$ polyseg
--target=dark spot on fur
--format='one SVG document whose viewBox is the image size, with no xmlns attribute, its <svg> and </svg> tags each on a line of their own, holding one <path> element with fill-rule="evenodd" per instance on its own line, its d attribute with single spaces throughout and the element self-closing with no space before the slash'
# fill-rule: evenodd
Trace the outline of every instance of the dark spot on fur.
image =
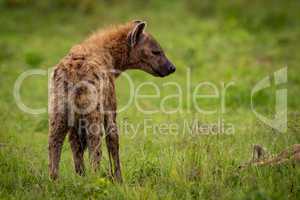
<svg viewBox="0 0 300 200">
<path fill-rule="evenodd" d="M 58 74 L 57 70 L 58 71 L 59 70 L 55 69 L 54 72 L 53 77 L 56 78 Z"/>
<path fill-rule="evenodd" d="M 95 73 L 93 73 L 93 75 L 98 81 L 100 79 L 98 75 Z"/>
<path fill-rule="evenodd" d="M 88 80 L 88 84 L 89 82 L 90 84 L 95 85 L 95 82 L 92 80 Z"/>
<path fill-rule="evenodd" d="M 64 91 L 67 91 L 68 89 L 68 82 L 66 81 L 63 82 Z"/>
<path fill-rule="evenodd" d="M 76 95 L 81 95 L 83 93 L 83 89 L 81 88 L 77 88 L 76 91 Z"/>
<path fill-rule="evenodd" d="M 85 58 L 83 54 L 72 54 L 72 58 L 75 60 L 84 60 L 84 58 Z"/>
</svg>

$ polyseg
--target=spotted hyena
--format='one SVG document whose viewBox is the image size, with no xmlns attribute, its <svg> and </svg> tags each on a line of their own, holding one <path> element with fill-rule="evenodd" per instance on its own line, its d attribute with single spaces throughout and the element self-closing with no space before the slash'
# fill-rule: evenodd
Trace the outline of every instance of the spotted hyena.
<svg viewBox="0 0 300 200">
<path fill-rule="evenodd" d="M 78 45 L 75 45 L 54 69 L 50 84 L 49 115 L 49 173 L 52 180 L 58 178 L 59 165 L 62 147 L 65 137 L 68 134 L 70 144 L 73 155 L 73 159 L 76 173 L 81 175 L 84 174 L 84 151 L 88 147 L 91 165 L 94 170 L 98 169 L 100 163 L 101 153 L 101 140 L 103 135 L 105 136 L 111 167 L 112 176 L 118 181 L 122 181 L 119 156 L 119 136 L 116 121 L 116 113 L 117 105 L 115 91 L 115 79 L 124 71 L 128 69 L 140 69 L 154 76 L 163 77 L 175 72 L 175 68 L 165 55 L 161 47 L 155 39 L 149 33 L 145 32 L 146 23 L 142 21 L 133 21 L 128 23 L 108 28 L 97 32 Z"/>
</svg>

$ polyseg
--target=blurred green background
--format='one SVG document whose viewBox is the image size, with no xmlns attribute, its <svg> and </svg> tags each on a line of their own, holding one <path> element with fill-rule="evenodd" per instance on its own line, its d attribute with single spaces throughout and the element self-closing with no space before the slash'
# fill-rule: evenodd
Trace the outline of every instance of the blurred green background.
<svg viewBox="0 0 300 200">
<path fill-rule="evenodd" d="M 175 0 L 171 1 L 147 0 L 47 0 L 43 1 L 27 0 L 0 0 L 0 113 L 0 198 L 5 199 L 78 199 L 97 198 L 116 199 L 298 199 L 300 195 L 300 173 L 299 168 L 287 165 L 277 167 L 253 168 L 240 173 L 236 169 L 238 165 L 250 159 L 252 144 L 258 143 L 266 146 L 271 153 L 275 153 L 289 145 L 300 142 L 300 120 L 299 113 L 300 101 L 297 97 L 300 87 L 299 67 L 300 59 L 300 1 L 294 0 L 233 0 L 229 1 L 213 0 Z M 71 152 L 67 141 L 64 146 L 61 167 L 61 179 L 57 185 L 48 180 L 47 161 L 47 114 L 34 116 L 23 112 L 17 107 L 13 95 L 14 83 L 21 73 L 30 69 L 47 69 L 57 64 L 73 45 L 81 41 L 99 28 L 112 24 L 124 23 L 134 19 L 141 19 L 148 22 L 147 30 L 155 36 L 177 68 L 176 73 L 163 79 L 159 79 L 138 71 L 129 72 L 135 84 L 140 84 L 147 80 L 157 83 L 163 94 L 162 98 L 141 100 L 140 105 L 145 109 L 159 108 L 160 103 L 164 96 L 174 93 L 174 88 L 162 86 L 169 81 L 176 81 L 184 88 L 183 111 L 172 114 L 157 113 L 152 115 L 143 114 L 133 105 L 125 112 L 121 112 L 118 116 L 119 123 L 126 121 L 138 125 L 145 119 L 151 119 L 153 124 L 177 122 L 180 126 L 175 135 L 145 133 L 141 128 L 135 136 L 132 132 L 121 135 L 121 157 L 124 180 L 123 185 L 113 185 L 107 178 L 108 165 L 106 151 L 103 147 L 103 159 L 100 172 L 96 175 L 89 172 L 85 178 L 77 177 L 73 172 Z M 262 79 L 284 67 L 288 67 L 288 83 L 280 87 L 288 89 L 288 130 L 283 134 L 259 121 L 251 111 L 250 98 L 252 88 Z M 225 122 L 233 124 L 236 132 L 232 135 L 217 134 L 213 135 L 202 135 L 192 131 L 185 133 L 182 120 L 198 120 L 202 123 L 216 123 L 220 116 L 220 99 L 196 100 L 203 109 L 218 109 L 217 114 L 203 115 L 188 104 L 193 100 L 187 96 L 188 90 L 194 90 L 198 83 L 208 81 L 214 84 L 220 89 L 222 83 L 235 82 L 226 94 L 226 112 L 221 115 Z M 24 102 L 34 108 L 47 107 L 47 77 L 37 76 L 25 80 L 21 88 L 21 96 Z M 276 86 L 257 93 L 254 98 L 255 107 L 261 113 L 270 118 L 274 116 L 275 92 Z M 125 105 L 129 97 L 128 83 L 122 76 L 117 82 L 117 93 L 119 106 Z M 179 102 L 174 99 L 168 102 L 168 109 L 175 109 Z M 186 83 L 186 70 L 191 69 L 191 86 Z M 144 89 L 143 94 L 150 94 L 154 92 L 153 88 Z M 211 91 L 203 90 L 204 95 Z M 86 161 L 88 169 L 88 155 Z"/>
</svg>

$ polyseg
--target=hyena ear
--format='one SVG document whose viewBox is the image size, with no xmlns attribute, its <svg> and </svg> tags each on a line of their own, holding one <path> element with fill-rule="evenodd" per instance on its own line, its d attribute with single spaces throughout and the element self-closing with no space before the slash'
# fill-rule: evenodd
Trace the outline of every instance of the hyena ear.
<svg viewBox="0 0 300 200">
<path fill-rule="evenodd" d="M 144 30 L 146 26 L 146 22 L 137 20 L 135 21 L 134 22 L 135 25 L 132 31 L 131 30 L 128 36 L 128 42 L 131 47 L 134 47 L 138 42 L 140 40 Z"/>
</svg>

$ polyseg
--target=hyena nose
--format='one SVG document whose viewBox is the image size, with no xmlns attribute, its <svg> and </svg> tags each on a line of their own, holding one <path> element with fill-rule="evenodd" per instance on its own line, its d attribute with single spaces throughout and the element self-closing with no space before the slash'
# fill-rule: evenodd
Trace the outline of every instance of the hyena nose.
<svg viewBox="0 0 300 200">
<path fill-rule="evenodd" d="M 175 66 L 172 64 L 171 63 L 168 67 L 168 71 L 171 73 L 175 72 L 176 70 Z"/>
</svg>

